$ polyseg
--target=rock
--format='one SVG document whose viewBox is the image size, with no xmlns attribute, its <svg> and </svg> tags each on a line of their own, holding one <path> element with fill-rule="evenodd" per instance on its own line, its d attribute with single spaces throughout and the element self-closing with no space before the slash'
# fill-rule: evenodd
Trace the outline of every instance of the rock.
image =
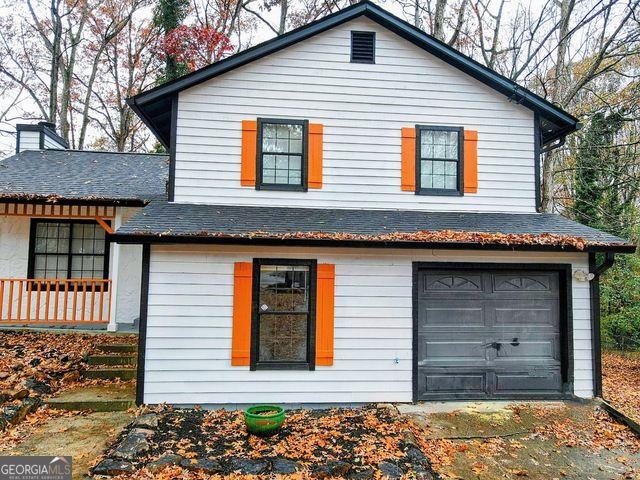
<svg viewBox="0 0 640 480">
<path fill-rule="evenodd" d="M 28 389 L 24 388 L 16 390 L 15 389 L 12 393 L 11 391 L 12 399 L 17 400 L 21 400 L 28 397 L 30 393 Z"/>
<path fill-rule="evenodd" d="M 129 433 L 116 447 L 113 453 L 113 457 L 128 460 L 132 460 L 141 455 L 146 453 L 150 450 L 150 446 L 146 439 L 146 435 L 137 433 Z"/>
<path fill-rule="evenodd" d="M 426 456 L 422 451 L 415 447 L 411 447 L 405 452 L 406 457 L 412 464 L 417 465 L 424 465 L 428 463 L 428 460 Z"/>
<path fill-rule="evenodd" d="M 41 405 L 42 401 L 40 398 L 36 397 L 31 397 L 26 399 L 22 402 L 22 406 L 26 409 L 26 413 L 31 413 L 33 412 Z"/>
<path fill-rule="evenodd" d="M 147 464 L 146 467 L 151 473 L 157 473 L 164 469 L 165 467 L 180 464 L 183 459 L 180 455 L 169 453 L 163 455 L 157 459 Z"/>
<path fill-rule="evenodd" d="M 157 428 L 158 424 L 158 416 L 152 413 L 150 414 L 145 414 L 138 417 L 134 420 L 133 424 L 135 427 L 139 427 L 153 429 Z"/>
<path fill-rule="evenodd" d="M 352 466 L 349 463 L 336 460 L 334 461 L 329 461 L 322 465 L 316 466 L 312 471 L 312 475 L 316 478 L 343 477 L 348 473 Z"/>
<path fill-rule="evenodd" d="M 180 466 L 188 470 L 195 471 L 201 471 L 207 474 L 213 474 L 222 473 L 223 469 L 221 465 L 215 460 L 209 459 L 184 459 L 180 462 Z"/>
<path fill-rule="evenodd" d="M 383 461 L 378 464 L 378 469 L 381 475 L 386 478 L 397 479 L 402 477 L 404 473 L 399 467 L 394 464 L 389 462 Z"/>
<path fill-rule="evenodd" d="M 149 429 L 141 428 L 134 428 L 131 433 L 136 434 L 144 435 L 145 437 L 146 438 L 150 437 L 154 435 L 154 431 Z"/>
<path fill-rule="evenodd" d="M 42 360 L 41 359 L 36 357 L 37 358 L 32 359 L 29 363 L 30 366 L 35 367 L 41 364 Z"/>
<path fill-rule="evenodd" d="M 12 425 L 16 425 L 24 419 L 26 415 L 36 410 L 42 401 L 38 398 L 26 398 L 21 404 L 5 407 L 3 411 L 2 416 L 6 422 Z"/>
<path fill-rule="evenodd" d="M 44 382 L 31 377 L 27 379 L 25 383 L 25 387 L 29 390 L 40 395 L 44 395 L 49 394 L 52 392 L 51 386 Z"/>
<path fill-rule="evenodd" d="M 381 409 L 387 412 L 389 415 L 394 416 L 398 416 L 399 412 L 398 408 L 394 405 L 390 403 L 379 403 L 378 405 L 377 403 L 377 408 Z"/>
<path fill-rule="evenodd" d="M 262 460 L 257 460 L 245 458 L 231 457 L 227 462 L 227 466 L 229 470 L 242 474 L 253 475 L 259 475 L 267 472 L 269 468 L 269 462 Z"/>
<path fill-rule="evenodd" d="M 12 393 L 8 391 L 0 391 L 0 404 L 8 401 L 12 399 Z"/>
<path fill-rule="evenodd" d="M 348 478 L 352 480 L 371 480 L 375 478 L 375 471 L 371 468 L 366 468 L 356 471 L 351 471 Z"/>
<path fill-rule="evenodd" d="M 292 474 L 296 472 L 301 467 L 298 463 L 292 460 L 281 458 L 276 458 L 272 463 L 272 474 Z"/>
<path fill-rule="evenodd" d="M 130 462 L 114 459 L 108 458 L 101 461 L 97 466 L 93 468 L 93 474 L 98 475 L 107 475 L 111 476 L 129 473 L 136 471 L 134 467 Z"/>
<path fill-rule="evenodd" d="M 412 478 L 414 478 L 417 480 L 433 480 L 436 478 L 431 472 L 426 469 L 422 467 L 417 467 L 413 469 L 413 474 Z"/>
<path fill-rule="evenodd" d="M 407 446 L 419 447 L 418 446 L 418 441 L 416 437 L 412 431 L 410 430 L 404 430 L 402 433 L 402 437 L 401 441 Z"/>
</svg>

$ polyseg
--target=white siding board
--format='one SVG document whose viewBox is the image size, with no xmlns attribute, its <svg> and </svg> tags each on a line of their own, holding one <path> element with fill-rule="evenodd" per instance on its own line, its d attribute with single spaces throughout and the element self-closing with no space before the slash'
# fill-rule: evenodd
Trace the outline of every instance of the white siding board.
<svg viewBox="0 0 640 480">
<path fill-rule="evenodd" d="M 588 269 L 587 254 L 517 252 L 356 249 L 289 248 L 285 252 L 275 247 L 189 246 L 153 246 L 151 255 L 149 308 L 145 373 L 145 403 L 166 402 L 180 404 L 224 404 L 266 402 L 293 403 L 339 403 L 389 401 L 412 401 L 412 261 L 450 261 L 514 263 L 570 263 L 574 269 Z M 249 371 L 248 367 L 234 367 L 230 365 L 234 261 L 250 261 L 255 257 L 310 258 L 336 265 L 335 332 L 335 361 L 333 367 L 318 367 L 317 372 L 281 371 Z M 584 397 L 592 396 L 591 343 L 588 283 L 573 280 L 574 394 Z"/>
<path fill-rule="evenodd" d="M 177 128 L 175 201 L 195 203 L 290 206 L 306 207 L 524 212 L 535 212 L 533 113 L 479 82 L 367 19 L 357 19 L 281 51 L 224 74 L 180 93 Z M 303 118 L 324 124 L 324 168 L 323 189 L 304 192 L 257 191 L 252 188 L 239 186 L 241 121 L 257 117 Z M 462 126 L 479 131 L 478 154 L 479 193 L 460 197 L 417 196 L 400 190 L 400 129 L 419 123 Z M 376 31 L 376 65 L 349 63 L 350 32 L 353 28 Z"/>
</svg>

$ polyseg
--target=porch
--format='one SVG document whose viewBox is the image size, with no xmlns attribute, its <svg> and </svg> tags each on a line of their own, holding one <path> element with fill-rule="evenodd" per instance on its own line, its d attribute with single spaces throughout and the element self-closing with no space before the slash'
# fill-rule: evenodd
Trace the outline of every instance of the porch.
<svg viewBox="0 0 640 480">
<path fill-rule="evenodd" d="M 0 202 L 0 328 L 14 326 L 134 331 L 139 310 L 141 252 L 139 247 L 129 248 L 110 242 L 108 237 L 135 209 L 122 207 L 79 204 L 51 204 L 19 202 Z"/>
</svg>

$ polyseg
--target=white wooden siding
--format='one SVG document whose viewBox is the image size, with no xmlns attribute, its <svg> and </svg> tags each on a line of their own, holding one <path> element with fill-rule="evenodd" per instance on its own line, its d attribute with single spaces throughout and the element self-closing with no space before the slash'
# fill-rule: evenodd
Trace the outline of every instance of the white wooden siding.
<svg viewBox="0 0 640 480">
<path fill-rule="evenodd" d="M 44 133 L 44 148 L 47 149 L 65 149 L 65 146 L 59 143 L 58 141 L 51 137 L 46 133 Z"/>
<path fill-rule="evenodd" d="M 17 133 L 20 137 L 19 144 L 19 151 L 32 150 L 40 150 L 40 132 L 34 131 L 28 131 L 22 130 Z"/>
<path fill-rule="evenodd" d="M 367 19 L 357 19 L 180 93 L 177 124 L 175 202 L 314 207 L 532 212 L 535 208 L 533 113 L 467 75 Z M 259 191 L 240 185 L 241 121 L 259 117 L 301 118 L 324 125 L 324 187 L 306 192 Z M 420 196 L 400 190 L 400 129 L 416 124 L 453 125 L 478 130 L 478 193 L 462 197 L 440 196 Z M 353 64 L 349 62 L 351 30 L 376 31 L 376 64 Z"/>
<path fill-rule="evenodd" d="M 287 249 L 222 246 L 153 246 L 151 254 L 145 374 L 145 403 L 205 404 L 294 403 L 410 402 L 412 398 L 412 261 L 427 261 L 572 263 L 574 269 L 588 269 L 587 254 L 409 250 L 314 249 L 292 248 Z M 253 257 L 312 258 L 321 263 L 335 263 L 335 364 L 330 367 L 316 367 L 316 371 L 249 371 L 249 367 L 232 367 L 230 362 L 233 300 L 233 268 L 236 261 L 252 261 Z M 589 284 L 573 280 L 573 299 L 575 394 L 584 397 L 592 396 L 592 377 Z"/>
</svg>

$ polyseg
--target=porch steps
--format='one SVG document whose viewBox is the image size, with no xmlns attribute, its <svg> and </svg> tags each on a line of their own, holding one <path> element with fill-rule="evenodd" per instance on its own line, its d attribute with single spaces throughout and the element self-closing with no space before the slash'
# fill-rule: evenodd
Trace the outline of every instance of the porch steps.
<svg viewBox="0 0 640 480">
<path fill-rule="evenodd" d="M 136 379 L 136 368 L 127 368 L 123 366 L 114 366 L 111 368 L 97 368 L 92 368 L 85 371 L 84 376 L 85 378 L 111 380 L 119 379 L 125 381 Z"/>
<path fill-rule="evenodd" d="M 128 384 L 112 384 L 90 387 L 83 386 L 62 392 L 56 396 L 45 399 L 44 404 L 55 409 L 71 411 L 78 411 L 91 410 L 95 412 L 107 412 L 124 411 L 135 407 L 135 386 Z"/>
<path fill-rule="evenodd" d="M 88 365 L 95 366 L 135 366 L 137 363 L 137 355 L 130 354 L 124 355 L 91 355 L 87 356 L 87 361 Z"/>
<path fill-rule="evenodd" d="M 137 345 L 125 344 L 102 344 L 95 347 L 100 351 L 104 353 L 113 354 L 122 354 L 126 353 L 135 354 L 137 353 Z"/>
</svg>

